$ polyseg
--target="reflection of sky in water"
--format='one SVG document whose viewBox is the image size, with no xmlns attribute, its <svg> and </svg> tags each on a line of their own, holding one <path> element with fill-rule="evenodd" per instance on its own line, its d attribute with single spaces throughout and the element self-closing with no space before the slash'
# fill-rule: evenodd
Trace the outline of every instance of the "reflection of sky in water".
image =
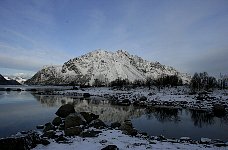
<svg viewBox="0 0 228 150">
<path fill-rule="evenodd" d="M 79 112 L 84 111 L 92 112 L 101 116 L 99 118 L 107 123 L 118 121 L 120 122 L 128 119 L 132 119 L 134 125 L 138 130 L 149 133 L 151 135 L 164 135 L 170 138 L 174 137 L 178 138 L 182 136 L 188 136 L 194 139 L 198 139 L 201 137 L 209 137 L 213 139 L 218 138 L 227 141 L 228 135 L 223 131 L 228 131 L 228 119 L 220 119 L 207 114 L 187 111 L 184 110 L 180 111 L 173 110 L 169 111 L 162 109 L 153 109 L 149 112 L 144 109 L 136 109 L 132 106 L 129 107 L 113 106 L 105 99 L 97 97 L 91 97 L 90 100 L 78 100 L 80 99 L 75 97 L 53 96 L 44 96 L 34 95 L 29 92 L 20 92 L 13 91 L 9 92 L 1 92 L 0 95 L 0 137 L 8 136 L 22 130 L 34 129 L 37 125 L 52 121 L 55 116 L 55 112 L 62 104 L 71 103 L 75 104 L 75 110 Z"/>
</svg>

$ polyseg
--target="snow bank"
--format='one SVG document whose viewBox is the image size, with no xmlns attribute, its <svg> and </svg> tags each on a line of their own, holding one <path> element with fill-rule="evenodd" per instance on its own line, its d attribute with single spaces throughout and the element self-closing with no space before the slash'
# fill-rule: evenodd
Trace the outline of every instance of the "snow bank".
<svg viewBox="0 0 228 150">
<path fill-rule="evenodd" d="M 98 137 L 92 138 L 88 138 L 76 137 L 69 139 L 70 143 L 66 144 L 62 143 L 57 143 L 53 141 L 47 146 L 39 145 L 35 148 L 32 150 L 64 150 L 62 149 L 73 150 L 77 149 L 82 150 L 99 150 L 107 146 L 108 145 L 115 145 L 121 150 L 146 150 L 151 149 L 155 150 L 168 149 L 178 149 L 185 150 L 183 149 L 199 150 L 197 149 L 204 150 L 214 150 L 218 149 L 223 150 L 227 149 L 227 147 L 220 147 L 220 148 L 210 145 L 195 144 L 183 143 L 160 142 L 158 141 L 152 140 L 148 140 L 142 137 L 131 137 L 122 133 L 120 130 L 101 130 L 103 131 Z"/>
</svg>

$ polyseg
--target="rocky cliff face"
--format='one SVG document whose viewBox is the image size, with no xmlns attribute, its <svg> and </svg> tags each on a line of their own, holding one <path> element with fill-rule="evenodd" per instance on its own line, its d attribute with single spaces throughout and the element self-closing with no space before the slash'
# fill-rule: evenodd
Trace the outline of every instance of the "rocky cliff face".
<svg viewBox="0 0 228 150">
<path fill-rule="evenodd" d="M 190 77 L 186 74 L 179 73 L 177 70 L 172 67 L 162 65 L 158 62 L 152 62 L 145 60 L 140 57 L 131 55 L 125 51 L 119 50 L 115 52 L 109 52 L 101 50 L 97 50 L 92 52 L 91 52 L 82 56 L 71 59 L 63 64 L 62 66 L 52 66 L 46 67 L 41 70 L 35 74 L 32 78 L 27 81 L 26 80 L 26 84 L 38 84 L 45 85 L 68 84 L 73 82 L 80 84 L 80 83 L 85 84 L 89 83 L 90 85 L 97 79 L 103 82 L 108 83 L 117 79 L 117 78 L 126 79 L 130 81 L 139 80 L 144 80 L 148 77 L 156 78 L 162 75 L 178 75 L 185 83 L 189 81 Z"/>
</svg>

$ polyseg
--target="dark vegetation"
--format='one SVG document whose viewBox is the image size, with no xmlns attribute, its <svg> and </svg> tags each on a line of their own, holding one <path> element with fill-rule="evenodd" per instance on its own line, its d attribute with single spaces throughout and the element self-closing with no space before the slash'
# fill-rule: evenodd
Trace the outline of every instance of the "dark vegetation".
<svg viewBox="0 0 228 150">
<path fill-rule="evenodd" d="M 113 87 L 121 87 L 130 86 L 134 88 L 137 87 L 148 86 L 146 87 L 151 88 L 151 86 L 157 86 L 162 87 L 169 86 L 173 87 L 174 86 L 178 86 L 183 85 L 181 78 L 180 78 L 176 75 L 162 75 L 162 76 L 156 79 L 150 78 L 149 77 L 145 80 L 147 81 L 140 80 L 136 80 L 133 82 L 131 82 L 127 79 L 123 79 L 119 78 L 115 80 L 108 84 L 109 85 L 108 86 Z M 107 86 L 107 85 L 98 79 L 95 79 L 93 86 L 98 87 Z"/>
</svg>

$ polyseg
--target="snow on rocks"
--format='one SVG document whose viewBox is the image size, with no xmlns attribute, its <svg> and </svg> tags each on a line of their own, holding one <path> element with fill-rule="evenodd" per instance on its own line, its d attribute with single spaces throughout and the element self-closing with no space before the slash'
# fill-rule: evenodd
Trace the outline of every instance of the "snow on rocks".
<svg viewBox="0 0 228 150">
<path fill-rule="evenodd" d="M 71 150 L 75 149 L 86 150 L 100 150 L 108 146 L 109 145 L 116 145 L 119 150 L 146 150 L 151 149 L 155 150 L 168 149 L 181 149 L 196 150 L 200 149 L 205 150 L 214 150 L 218 149 L 223 150 L 227 149 L 227 147 L 221 147 L 219 148 L 212 145 L 195 144 L 185 143 L 159 142 L 161 141 L 149 140 L 144 138 L 138 137 L 132 137 L 124 134 L 119 130 L 108 130 L 104 129 L 99 135 L 98 137 L 92 138 L 72 137 L 74 138 L 69 139 L 71 143 L 67 144 L 59 143 L 57 143 L 53 141 L 48 145 L 47 146 L 39 145 L 35 148 L 32 150 L 53 150 L 51 149 L 59 150 L 66 149 Z"/>
</svg>

